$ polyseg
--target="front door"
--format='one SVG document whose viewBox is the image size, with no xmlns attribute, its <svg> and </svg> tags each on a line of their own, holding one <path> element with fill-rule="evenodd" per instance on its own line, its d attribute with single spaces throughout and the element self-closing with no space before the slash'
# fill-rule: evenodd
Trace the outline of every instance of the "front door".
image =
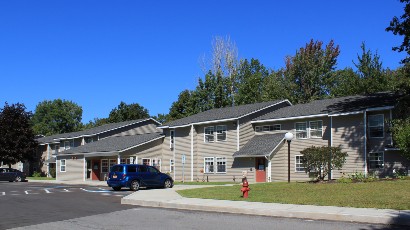
<svg viewBox="0 0 410 230">
<path fill-rule="evenodd" d="M 266 182 L 266 173 L 265 160 L 267 160 L 263 157 L 264 158 L 255 158 L 255 166 L 256 178 L 256 182 Z"/>
<path fill-rule="evenodd" d="M 100 180 L 100 160 L 93 160 L 91 161 L 92 163 L 92 180 Z"/>
</svg>

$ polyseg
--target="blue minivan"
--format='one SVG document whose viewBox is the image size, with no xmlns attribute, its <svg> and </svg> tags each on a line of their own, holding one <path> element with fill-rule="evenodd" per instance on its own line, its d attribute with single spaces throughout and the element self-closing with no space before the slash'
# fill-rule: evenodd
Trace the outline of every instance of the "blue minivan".
<svg viewBox="0 0 410 230">
<path fill-rule="evenodd" d="M 138 191 L 140 187 L 145 187 L 149 188 L 153 187 L 172 188 L 174 183 L 173 179 L 169 175 L 162 173 L 154 167 L 146 165 L 132 164 L 118 164 L 111 167 L 107 182 L 108 186 L 113 188 L 115 191 L 119 191 L 123 187 L 129 188 L 134 191 Z"/>
</svg>

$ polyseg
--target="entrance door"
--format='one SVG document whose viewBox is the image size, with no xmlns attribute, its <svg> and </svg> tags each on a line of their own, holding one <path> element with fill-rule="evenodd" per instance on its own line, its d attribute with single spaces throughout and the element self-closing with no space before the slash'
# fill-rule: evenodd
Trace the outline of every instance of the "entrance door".
<svg viewBox="0 0 410 230">
<path fill-rule="evenodd" d="M 100 160 L 93 160 L 91 161 L 92 163 L 92 180 L 100 180 Z"/>
<path fill-rule="evenodd" d="M 92 166 L 91 161 L 91 160 L 87 160 L 86 171 L 86 179 L 89 179 L 87 180 L 91 179 Z"/>
<path fill-rule="evenodd" d="M 255 158 L 255 166 L 256 178 L 256 182 L 266 182 L 266 175 L 265 158 Z"/>
</svg>

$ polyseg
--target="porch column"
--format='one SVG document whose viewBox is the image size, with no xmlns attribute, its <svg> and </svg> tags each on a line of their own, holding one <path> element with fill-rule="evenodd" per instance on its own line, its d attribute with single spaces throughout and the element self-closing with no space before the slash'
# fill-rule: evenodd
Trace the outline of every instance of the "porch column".
<svg viewBox="0 0 410 230">
<path fill-rule="evenodd" d="M 117 164 L 120 164 L 121 160 L 120 155 L 119 153 L 117 156 Z"/>
<path fill-rule="evenodd" d="M 268 176 L 267 174 L 268 178 L 267 177 L 269 183 L 270 181 L 271 183 L 271 165 L 272 167 L 271 161 L 268 157 L 267 159 L 268 161 L 268 168 L 267 172 Z"/>
<path fill-rule="evenodd" d="M 240 126 L 239 119 L 237 121 L 237 151 L 239 151 L 240 147 L 240 132 L 239 134 L 240 130 Z"/>
</svg>

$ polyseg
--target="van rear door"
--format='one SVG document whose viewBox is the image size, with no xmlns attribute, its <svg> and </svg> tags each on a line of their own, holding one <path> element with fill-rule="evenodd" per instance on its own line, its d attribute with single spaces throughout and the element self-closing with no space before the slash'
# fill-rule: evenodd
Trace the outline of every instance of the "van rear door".
<svg viewBox="0 0 410 230">
<path fill-rule="evenodd" d="M 114 165 L 111 169 L 111 170 L 109 174 L 109 178 L 113 181 L 115 181 L 122 180 L 124 176 L 124 166 L 122 165 Z"/>
</svg>

